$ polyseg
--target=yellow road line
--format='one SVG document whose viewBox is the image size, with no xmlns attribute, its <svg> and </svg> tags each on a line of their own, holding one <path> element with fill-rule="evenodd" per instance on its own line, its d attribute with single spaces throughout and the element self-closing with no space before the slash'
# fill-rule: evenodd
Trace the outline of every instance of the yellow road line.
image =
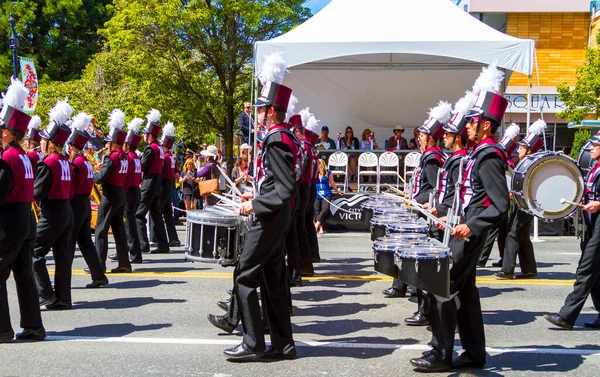
<svg viewBox="0 0 600 377">
<path fill-rule="evenodd" d="M 116 277 L 134 277 L 157 278 L 165 277 L 176 278 L 209 279 L 233 279 L 233 272 L 211 272 L 189 271 L 178 272 L 176 271 L 144 271 L 134 272 L 127 274 L 112 274 L 108 273 L 108 275 Z M 476 282 L 481 285 L 537 285 L 560 286 L 572 286 L 575 280 L 541 279 L 508 279 L 504 280 L 491 277 L 479 277 Z M 364 276 L 356 275 L 322 274 L 317 274 L 312 277 L 303 277 L 303 280 L 312 281 L 352 281 L 375 282 L 391 282 L 392 278 L 387 276 L 379 275 Z M 73 270 L 72 274 L 75 276 L 90 276 L 82 270 Z M 54 270 L 49 269 L 49 273 L 53 274 Z"/>
</svg>

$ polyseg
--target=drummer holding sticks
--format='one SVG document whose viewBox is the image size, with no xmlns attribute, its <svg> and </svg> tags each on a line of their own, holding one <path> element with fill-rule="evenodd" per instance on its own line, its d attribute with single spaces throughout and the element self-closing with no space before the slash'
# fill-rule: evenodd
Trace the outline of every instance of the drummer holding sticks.
<svg viewBox="0 0 600 377">
<path fill-rule="evenodd" d="M 591 294 L 595 310 L 600 312 L 600 269 L 600 222 L 598 218 L 600 207 L 600 163 L 596 165 L 585 178 L 585 204 L 582 210 L 588 213 L 584 216 L 587 228 L 586 236 L 581 244 L 582 254 L 577 268 L 575 281 L 572 292 L 568 295 L 562 308 L 557 314 L 548 314 L 543 317 L 555 326 L 568 330 L 572 329 L 589 295 Z M 590 139 L 591 144 L 590 155 L 593 160 L 600 161 L 600 131 Z M 585 323 L 585 327 L 596 329 L 600 329 L 600 314 L 594 321 Z"/>
<path fill-rule="evenodd" d="M 534 252 L 533 244 L 530 239 L 530 230 L 533 219 L 532 215 L 520 209 L 516 209 L 510 214 L 509 227 L 509 232 L 506 239 L 506 244 L 501 271 L 496 273 L 495 276 L 500 279 L 525 278 L 537 278 L 537 269 Z M 526 156 L 539 151 L 544 144 L 542 132 L 546 127 L 546 123 L 541 119 L 533 123 L 529 128 L 531 130 L 526 137 L 518 143 L 519 147 L 518 151 L 519 159 L 523 159 Z M 520 275 L 514 276 L 517 254 L 519 258 L 521 271 Z"/>
<path fill-rule="evenodd" d="M 471 367 L 480 368 L 484 366 L 486 361 L 485 339 L 479 294 L 475 282 L 477 262 L 488 232 L 493 225 L 505 217 L 509 207 L 509 203 L 505 174 L 506 158 L 491 137 L 499 127 L 508 104 L 507 100 L 497 93 L 504 76 L 494 65 L 484 69 L 474 87 L 478 94 L 473 108 L 466 116 L 468 123 L 466 127 L 469 139 L 477 143 L 477 148 L 470 154 L 461 188 L 462 208 L 466 223 L 457 225 L 452 232 L 453 238 L 450 243 L 453 263 L 450 273 L 450 299 L 433 296 L 429 316 L 432 329 L 432 350 L 420 357 L 409 361 L 420 372 L 444 371 L 452 368 Z M 453 360 L 454 337 L 457 325 L 464 352 Z"/>
</svg>

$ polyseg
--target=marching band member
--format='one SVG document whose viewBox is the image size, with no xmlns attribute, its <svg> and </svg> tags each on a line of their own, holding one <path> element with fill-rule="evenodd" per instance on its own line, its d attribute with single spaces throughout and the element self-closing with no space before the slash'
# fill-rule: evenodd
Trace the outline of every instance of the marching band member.
<svg viewBox="0 0 600 377">
<path fill-rule="evenodd" d="M 136 221 L 141 253 L 150 253 L 146 223 L 146 216 L 149 212 L 154 225 L 154 229 L 158 244 L 158 248 L 152 252 L 161 253 L 169 253 L 168 241 L 160 208 L 160 204 L 162 177 L 164 166 L 164 150 L 160 147 L 158 137 L 162 128 L 158 125 L 161 115 L 158 110 L 152 109 L 147 116 L 147 124 L 143 131 L 145 140 L 147 144 L 146 148 L 141 159 L 143 176 L 140 193 L 140 202 L 136 214 Z M 141 254 L 132 256 L 134 260 L 141 262 L 142 258 Z"/>
<path fill-rule="evenodd" d="M 91 217 L 90 196 L 92 189 L 94 172 L 91 164 L 82 152 L 86 145 L 89 137 L 87 132 L 85 131 L 91 119 L 90 116 L 84 113 L 79 113 L 73 119 L 71 126 L 72 131 L 67 143 L 73 171 L 72 181 L 73 181 L 72 197 L 70 201 L 70 205 L 73 212 L 73 228 L 70 241 L 71 255 L 74 255 L 76 243 L 78 246 L 91 274 L 92 282 L 86 285 L 87 288 L 98 288 L 108 284 L 108 280 L 102 267 L 100 261 L 91 233 Z"/>
<path fill-rule="evenodd" d="M 125 149 L 128 156 L 128 178 L 126 187 L 125 227 L 127 235 L 129 255 L 131 263 L 142 263 L 142 258 L 140 250 L 140 242 L 136 224 L 136 213 L 140 200 L 140 185 L 142 181 L 142 167 L 141 160 L 135 151 L 142 139 L 138 133 L 140 128 L 143 123 L 143 119 L 139 118 L 134 118 L 128 124 L 128 131 L 125 143 Z M 113 255 L 111 259 L 116 260 L 116 255 Z"/>
<path fill-rule="evenodd" d="M 0 167 L 0 230 L 0 290 L 0 344 L 12 341 L 15 335 L 11 324 L 6 283 L 12 271 L 16 287 L 21 318 L 20 325 L 24 330 L 15 337 L 20 340 L 43 340 L 47 336 L 41 318 L 39 305 L 36 299 L 37 291 L 32 269 L 31 251 L 35 237 L 35 222 L 32 210 L 34 177 L 32 165 L 20 143 L 26 132 L 31 119 L 22 111 L 28 92 L 20 81 L 13 80 L 5 95 L 0 116 L 1 150 Z"/>
<path fill-rule="evenodd" d="M 107 153 L 103 159 L 101 169 L 93 175 L 94 183 L 102 185 L 102 197 L 98 207 L 96 230 L 96 247 L 99 254 L 102 267 L 106 271 L 106 262 L 108 251 L 108 232 L 111 227 L 115 243 L 118 266 L 110 271 L 114 273 L 132 273 L 127 244 L 127 237 L 123 221 L 126 199 L 124 187 L 128 176 L 128 155 L 121 149 L 126 139 L 126 134 L 123 129 L 125 114 L 119 109 L 114 109 L 109 116 L 109 135 L 105 138 Z"/>
<path fill-rule="evenodd" d="M 39 132 L 39 128 L 41 125 L 41 120 L 39 116 L 36 115 L 32 116 L 28 126 L 27 133 L 25 137 L 26 143 L 29 150 L 27 154 L 29 158 L 34 169 L 34 174 L 38 162 L 42 160 L 44 156 L 41 150 L 40 144 L 41 142 L 41 137 Z"/>
<path fill-rule="evenodd" d="M 503 220 L 497 223 L 488 233 L 488 237 L 485 243 L 478 263 L 478 267 L 485 267 L 491 253 L 494 244 L 497 238 L 500 259 L 492 264 L 492 267 L 502 267 L 503 263 L 504 252 L 508 235 L 508 221 L 511 216 L 510 214 Z M 518 146 L 520 130 L 518 125 L 513 123 L 505 130 L 503 138 L 498 143 L 499 147 L 504 150 L 505 156 L 507 160 L 507 176 L 512 175 L 511 170 L 515 168 L 515 165 L 510 157 L 514 153 Z M 512 212 L 513 207 L 512 205 L 509 212 Z"/>
<path fill-rule="evenodd" d="M 455 227 L 452 233 L 453 237 L 450 244 L 453 262 L 450 272 L 450 300 L 436 296 L 431 303 L 429 317 L 432 329 L 432 349 L 419 358 L 411 359 L 411 364 L 421 372 L 443 371 L 453 367 L 483 367 L 486 359 L 484 328 L 478 289 L 475 284 L 477 262 L 489 229 L 506 215 L 509 205 L 505 174 L 505 156 L 492 139 L 501 122 L 508 103 L 504 97 L 497 93 L 504 76 L 494 65 L 485 68 L 473 88 L 478 94 L 476 102 L 471 112 L 466 116 L 469 120 L 467 127 L 469 140 L 477 142 L 477 147 L 470 155 L 466 166 L 461 190 L 462 208 L 466 222 Z M 457 325 L 464 352 L 454 360 L 452 359 L 455 333 Z M 461 304 L 459 312 L 457 301 Z"/>
<path fill-rule="evenodd" d="M 437 186 L 438 176 L 438 171 L 444 163 L 445 157 L 439 143 L 440 139 L 444 136 L 444 124 L 448 122 L 452 115 L 452 107 L 448 102 L 440 101 L 436 107 L 430 110 L 429 114 L 429 118 L 422 126 L 418 128 L 419 134 L 418 138 L 421 148 L 424 152 L 420 160 L 420 166 L 414 177 L 414 189 L 413 194 L 416 202 L 424 205 L 429 203 L 431 194 Z M 418 311 L 413 314 L 413 316 L 405 319 L 406 325 L 417 326 L 427 326 L 429 322 L 424 313 L 426 304 L 422 292 L 417 289 L 418 303 Z M 406 292 L 406 286 L 403 282 L 399 292 Z"/>
<path fill-rule="evenodd" d="M 58 101 L 57 105 L 50 111 L 50 124 L 41 132 L 42 140 L 42 150 L 45 154 L 44 160 L 38 163 L 34 187 L 34 197 L 41 208 L 41 213 L 37 226 L 37 234 L 34 246 L 33 261 L 33 267 L 38 287 L 39 303 L 46 306 L 47 310 L 68 310 L 72 308 L 71 291 L 71 272 L 73 257 L 72 250 L 70 246 L 70 238 L 73 227 L 73 214 L 69 201 L 71 197 L 73 169 L 67 157 L 64 153 L 63 146 L 70 136 L 71 131 L 66 124 L 70 117 L 73 109 L 66 101 Z M 52 247 L 55 265 L 54 284 L 53 290 L 47 270 L 45 257 L 49 252 Z"/>
<path fill-rule="evenodd" d="M 248 215 L 255 213 L 256 219 L 246 237 L 244 248 L 234 274 L 235 287 L 234 292 L 240 308 L 243 327 L 243 341 L 237 346 L 223 351 L 227 356 L 233 359 L 253 357 L 295 358 L 296 354 L 295 344 L 293 340 L 289 308 L 290 299 L 286 282 L 284 239 L 290 225 L 291 207 L 291 200 L 295 196 L 297 184 L 295 174 L 298 161 L 299 148 L 283 126 L 291 93 L 291 89 L 280 84 L 285 72 L 285 65 L 280 54 L 272 54 L 266 58 L 260 77 L 263 84 L 263 90 L 256 103 L 258 124 L 265 125 L 268 132 L 264 138 L 261 153 L 261 161 L 257 173 L 258 179 L 257 196 L 253 199 L 250 193 L 243 194 L 239 214 Z M 257 291 L 262 282 L 261 294 L 270 330 L 271 348 L 265 353 L 264 329 Z"/>
<path fill-rule="evenodd" d="M 600 251 L 600 223 L 598 217 L 600 206 L 600 163 L 590 170 L 585 179 L 585 205 L 582 211 L 588 212 L 583 215 L 587 227 L 584 239 L 581 244 L 582 255 L 579 260 L 576 272 L 576 277 L 572 292 L 566 298 L 563 306 L 557 314 L 547 314 L 543 317 L 555 326 L 568 330 L 572 329 L 589 295 L 591 294 L 595 310 L 600 312 L 600 276 Z M 591 144 L 590 153 L 591 159 L 600 162 L 600 131 L 590 139 Z M 600 313 L 594 321 L 585 323 L 585 327 L 596 329 L 600 329 Z"/>
<path fill-rule="evenodd" d="M 181 245 L 176 231 L 173 213 L 173 192 L 175 189 L 175 179 L 177 174 L 176 170 L 175 161 L 170 151 L 173 147 L 175 140 L 174 134 L 175 130 L 172 122 L 167 122 L 163 130 L 163 135 L 160 141 L 164 154 L 164 172 L 162 177 L 161 190 L 160 206 L 169 242 L 168 246 L 173 247 L 177 247 Z"/>
<path fill-rule="evenodd" d="M 496 273 L 495 276 L 500 279 L 525 278 L 537 278 L 537 267 L 535 259 L 533 244 L 530 238 L 530 231 L 534 216 L 520 209 L 516 209 L 510 214 L 509 225 L 509 231 L 506 241 L 506 246 L 503 258 L 503 265 L 501 271 Z M 542 133 L 546 127 L 546 123 L 540 119 L 530 126 L 528 135 L 519 143 L 518 155 L 520 160 L 530 154 L 538 152 L 544 144 Z M 520 275 L 514 276 L 517 256 L 519 257 L 521 271 Z"/>
</svg>

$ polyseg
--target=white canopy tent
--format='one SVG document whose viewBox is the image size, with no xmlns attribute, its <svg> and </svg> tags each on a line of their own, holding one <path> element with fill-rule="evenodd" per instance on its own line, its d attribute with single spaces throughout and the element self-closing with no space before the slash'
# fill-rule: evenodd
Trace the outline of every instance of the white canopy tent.
<svg viewBox="0 0 600 377">
<path fill-rule="evenodd" d="M 275 51 L 281 51 L 289 68 L 284 84 L 290 86 L 299 100 L 298 110 L 308 105 L 322 125 L 328 125 L 332 136 L 347 126 L 352 126 L 357 137 L 367 127 L 374 131 L 381 148 L 395 125 L 402 124 L 408 129 L 420 126 L 426 120 L 428 108 L 433 107 L 440 99 L 453 103 L 471 88 L 483 65 L 494 63 L 505 69 L 508 77 L 514 70 L 531 76 L 535 49 L 534 41 L 515 38 L 502 33 L 484 24 L 446 0 L 334 0 L 314 16 L 288 33 L 268 41 L 257 42 L 255 46 L 256 67 L 260 67 L 265 56 Z"/>
</svg>

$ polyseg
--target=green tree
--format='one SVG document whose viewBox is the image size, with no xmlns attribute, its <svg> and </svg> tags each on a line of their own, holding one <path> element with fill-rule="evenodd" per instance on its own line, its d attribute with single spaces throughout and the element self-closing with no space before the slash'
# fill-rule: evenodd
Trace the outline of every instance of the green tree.
<svg viewBox="0 0 600 377">
<path fill-rule="evenodd" d="M 591 131 L 588 129 L 580 129 L 575 132 L 573 145 L 571 151 L 569 155 L 574 159 L 577 160 L 579 156 L 579 153 L 581 149 L 589 140 L 591 136 Z"/>
<path fill-rule="evenodd" d="M 7 39 L 10 35 L 10 29 L 8 21 L 8 16 L 11 11 L 16 18 L 16 29 L 20 42 L 19 55 L 32 57 L 36 63 L 40 77 L 46 77 L 52 80 L 67 81 L 79 77 L 83 69 L 89 62 L 92 56 L 102 49 L 102 41 L 97 31 L 110 17 L 107 7 L 113 0 L 20 0 L 18 1 L 0 1 L 0 87 L 6 87 L 9 78 L 12 74 L 12 61 Z"/>
<path fill-rule="evenodd" d="M 559 85 L 557 88 L 561 101 L 565 104 L 565 110 L 557 114 L 559 118 L 567 120 L 571 122 L 579 122 L 591 116 L 595 119 L 600 119 L 600 49 L 596 48 L 588 48 L 586 52 L 586 64 L 578 69 L 576 75 L 578 81 L 572 90 L 566 82 Z M 600 45 L 600 33 L 596 38 Z"/>
<path fill-rule="evenodd" d="M 180 119 L 178 135 L 188 141 L 198 142 L 206 131 L 210 129 L 222 135 L 227 146 L 227 157 L 232 161 L 233 133 L 241 102 L 250 98 L 251 70 L 254 42 L 272 38 L 287 31 L 310 16 L 310 11 L 302 6 L 303 0 L 116 0 L 110 9 L 114 14 L 101 33 L 106 38 L 108 48 L 123 57 L 126 63 L 125 74 L 149 93 L 154 93 L 153 103 Z"/>
</svg>

